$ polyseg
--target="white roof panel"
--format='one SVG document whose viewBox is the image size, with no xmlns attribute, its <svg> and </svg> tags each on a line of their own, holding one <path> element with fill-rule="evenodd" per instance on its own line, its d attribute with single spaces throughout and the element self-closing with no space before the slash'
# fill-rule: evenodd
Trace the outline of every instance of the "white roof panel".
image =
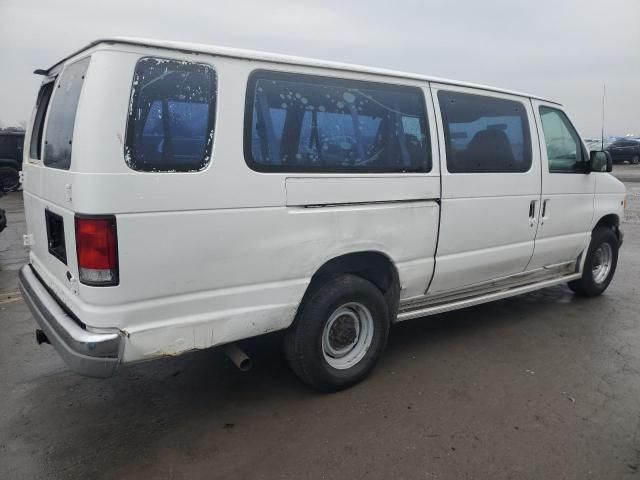
<svg viewBox="0 0 640 480">
<path fill-rule="evenodd" d="M 263 61 L 274 63 L 315 67 L 336 70 L 371 74 L 461 86 L 537 99 L 553 103 L 559 103 L 538 96 L 489 86 L 399 71 L 338 62 L 273 53 L 192 43 L 130 37 L 113 37 L 98 39 L 83 48 L 66 57 L 51 67 L 48 71 L 50 71 L 67 60 L 88 49 L 100 44 L 117 44 L 143 46 L 192 53 L 197 53 L 234 58 Z"/>
</svg>

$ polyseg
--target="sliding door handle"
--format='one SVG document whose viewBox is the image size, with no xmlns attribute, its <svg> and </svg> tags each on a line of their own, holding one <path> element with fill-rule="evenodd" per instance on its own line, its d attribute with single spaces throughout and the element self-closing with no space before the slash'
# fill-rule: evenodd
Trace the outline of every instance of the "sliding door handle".
<svg viewBox="0 0 640 480">
<path fill-rule="evenodd" d="M 533 226 L 535 222 L 537 200 L 533 200 L 530 202 L 529 209 L 529 220 L 530 226 Z"/>
</svg>

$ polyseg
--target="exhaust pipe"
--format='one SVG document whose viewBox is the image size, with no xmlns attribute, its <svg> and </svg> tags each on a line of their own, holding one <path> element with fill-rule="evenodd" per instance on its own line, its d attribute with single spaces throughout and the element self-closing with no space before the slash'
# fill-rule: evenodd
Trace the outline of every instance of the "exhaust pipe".
<svg viewBox="0 0 640 480">
<path fill-rule="evenodd" d="M 241 349 L 234 342 L 233 344 L 229 344 L 224 347 L 224 351 L 227 356 L 235 365 L 238 369 L 244 372 L 250 370 L 252 366 L 252 362 L 249 356 Z"/>
<path fill-rule="evenodd" d="M 35 333 L 36 341 L 39 345 L 44 344 L 42 343 L 50 344 L 50 342 L 44 331 L 40 329 L 36 329 Z"/>
</svg>

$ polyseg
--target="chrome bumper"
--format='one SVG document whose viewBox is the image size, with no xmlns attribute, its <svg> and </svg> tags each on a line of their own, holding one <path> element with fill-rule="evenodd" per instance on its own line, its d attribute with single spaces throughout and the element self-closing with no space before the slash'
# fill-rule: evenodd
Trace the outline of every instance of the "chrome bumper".
<svg viewBox="0 0 640 480">
<path fill-rule="evenodd" d="M 19 271 L 19 284 L 23 297 L 33 316 L 59 354 L 71 370 L 81 375 L 104 378 L 113 375 L 120 359 L 123 346 L 123 336 L 119 333 L 94 333 L 85 329 L 73 320 L 61 307 L 56 300 L 43 285 L 33 271 L 31 265 L 26 265 Z"/>
</svg>

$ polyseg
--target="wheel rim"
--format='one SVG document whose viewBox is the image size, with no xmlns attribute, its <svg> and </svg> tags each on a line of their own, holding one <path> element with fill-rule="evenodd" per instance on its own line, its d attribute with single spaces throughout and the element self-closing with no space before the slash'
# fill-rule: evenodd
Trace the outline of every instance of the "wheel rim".
<svg viewBox="0 0 640 480">
<path fill-rule="evenodd" d="M 640 157 L 636 156 L 635 155 L 632 159 L 631 163 L 634 164 L 636 164 L 640 163 Z"/>
<path fill-rule="evenodd" d="M 608 243 L 602 243 L 594 253 L 592 264 L 592 275 L 593 279 L 596 284 L 602 284 L 607 278 L 611 270 L 613 259 L 613 251 L 611 245 Z"/>
<path fill-rule="evenodd" d="M 350 302 L 336 309 L 329 318 L 325 325 L 322 336 L 322 348 L 325 361 L 332 367 L 340 370 L 349 368 L 358 363 L 365 355 L 372 343 L 374 327 L 372 315 L 368 308 L 359 302 Z"/>
</svg>

